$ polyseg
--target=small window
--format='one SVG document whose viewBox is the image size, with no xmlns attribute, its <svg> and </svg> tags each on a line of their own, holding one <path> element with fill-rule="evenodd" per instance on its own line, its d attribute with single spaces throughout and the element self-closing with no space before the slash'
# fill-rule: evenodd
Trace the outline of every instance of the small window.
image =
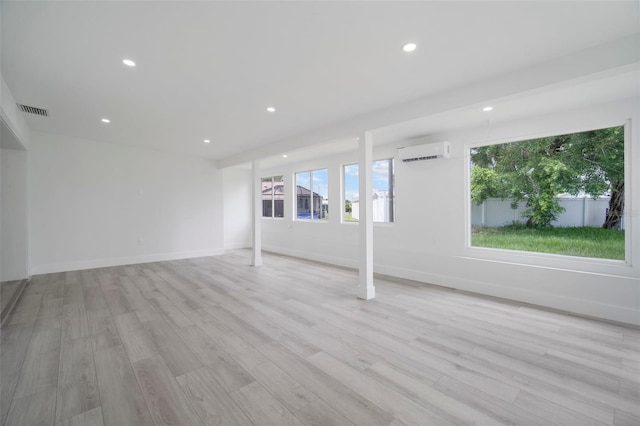
<svg viewBox="0 0 640 426">
<path fill-rule="evenodd" d="M 344 206 L 344 213 L 343 217 L 344 222 L 358 222 L 359 214 L 359 168 L 358 164 L 343 165 L 343 179 L 344 187 L 343 193 L 345 205 Z"/>
<path fill-rule="evenodd" d="M 394 204 L 394 166 L 393 159 L 382 160 L 374 161 L 372 165 L 373 177 L 372 176 L 373 198 L 372 214 L 374 222 L 394 222 L 395 211 Z"/>
<path fill-rule="evenodd" d="M 372 164 L 372 183 L 373 189 L 371 210 L 373 218 L 373 222 L 384 223 L 390 223 L 395 221 L 394 168 L 393 159 L 376 160 Z M 360 209 L 359 188 L 359 168 L 358 164 L 351 164 L 343 166 L 343 181 L 344 185 L 343 192 L 345 202 L 344 209 L 344 222 L 358 222 Z"/>
<path fill-rule="evenodd" d="M 261 179 L 262 185 L 262 216 L 269 218 L 280 218 L 284 217 L 284 187 L 283 176 L 265 177 Z"/>
<path fill-rule="evenodd" d="M 621 260 L 625 259 L 625 212 L 624 126 L 616 127 L 500 144 L 470 148 L 471 246 Z"/>
<path fill-rule="evenodd" d="M 328 193 L 328 169 L 319 169 L 310 171 L 300 172 L 295 174 L 296 184 L 296 194 L 297 198 L 296 207 L 296 218 L 303 220 L 327 220 L 329 212 Z"/>
</svg>

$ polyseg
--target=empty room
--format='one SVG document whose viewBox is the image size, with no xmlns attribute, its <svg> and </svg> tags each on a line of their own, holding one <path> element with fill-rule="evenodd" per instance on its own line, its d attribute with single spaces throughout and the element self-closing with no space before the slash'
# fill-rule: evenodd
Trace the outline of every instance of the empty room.
<svg viewBox="0 0 640 426">
<path fill-rule="evenodd" d="M 636 1 L 56 1 L 2 1 L 0 5 L 0 397 L 0 425 L 316 425 L 399 426 L 422 425 L 640 425 L 640 3 Z"/>
</svg>

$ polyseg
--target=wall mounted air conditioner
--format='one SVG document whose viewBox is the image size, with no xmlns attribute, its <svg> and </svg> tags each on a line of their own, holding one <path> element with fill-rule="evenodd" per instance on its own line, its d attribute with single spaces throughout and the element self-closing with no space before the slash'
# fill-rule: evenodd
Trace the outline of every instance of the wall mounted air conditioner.
<svg viewBox="0 0 640 426">
<path fill-rule="evenodd" d="M 408 162 L 441 158 L 450 158 L 450 146 L 449 142 L 437 142 L 422 145 L 399 148 L 398 151 L 398 158 L 404 162 Z"/>
</svg>

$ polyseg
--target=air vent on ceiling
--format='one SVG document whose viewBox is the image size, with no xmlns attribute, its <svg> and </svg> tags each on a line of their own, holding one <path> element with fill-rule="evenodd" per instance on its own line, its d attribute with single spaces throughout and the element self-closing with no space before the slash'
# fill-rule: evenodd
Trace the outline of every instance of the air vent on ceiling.
<svg viewBox="0 0 640 426">
<path fill-rule="evenodd" d="M 21 104 L 17 104 L 21 111 L 25 112 L 26 113 L 37 115 L 45 117 L 48 117 L 48 111 L 45 109 L 29 106 Z"/>
</svg>

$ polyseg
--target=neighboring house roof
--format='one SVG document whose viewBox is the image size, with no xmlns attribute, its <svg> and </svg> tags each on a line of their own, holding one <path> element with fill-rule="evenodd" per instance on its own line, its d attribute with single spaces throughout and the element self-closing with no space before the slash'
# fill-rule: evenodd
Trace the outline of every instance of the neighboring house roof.
<svg viewBox="0 0 640 426">
<path fill-rule="evenodd" d="M 274 191 L 274 199 L 284 199 L 284 185 L 278 184 L 273 187 Z M 310 195 L 311 191 L 307 188 L 297 184 L 297 195 L 299 196 Z M 262 194 L 264 199 L 266 197 L 270 198 L 271 194 L 271 186 L 265 188 L 263 184 Z M 313 192 L 314 197 L 324 198 L 323 196 L 315 192 Z"/>
<path fill-rule="evenodd" d="M 273 186 L 274 192 L 274 194 L 284 194 L 284 185 L 280 184 Z M 271 188 L 270 186 L 266 187 L 263 186 L 262 193 L 267 195 L 271 194 Z"/>
<path fill-rule="evenodd" d="M 307 188 L 304 187 L 300 185 L 297 185 L 297 194 L 298 196 L 303 195 L 310 195 L 311 191 Z M 323 196 L 315 192 L 313 194 L 314 197 L 318 197 L 323 198 Z"/>
</svg>

